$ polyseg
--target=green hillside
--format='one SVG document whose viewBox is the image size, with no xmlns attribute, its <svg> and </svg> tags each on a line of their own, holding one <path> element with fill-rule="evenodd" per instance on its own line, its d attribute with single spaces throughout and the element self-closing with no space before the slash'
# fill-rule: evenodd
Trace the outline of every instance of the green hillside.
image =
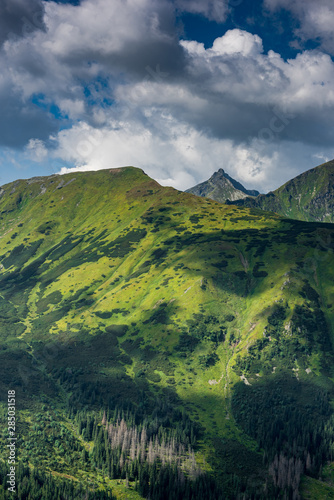
<svg viewBox="0 0 334 500">
<path fill-rule="evenodd" d="M 23 488 L 31 492 L 32 498 L 83 498 L 82 487 L 89 497 L 107 498 L 196 499 L 280 498 L 283 491 L 295 499 L 303 473 L 316 489 L 326 464 L 332 457 L 334 419 L 333 415 L 334 225 L 300 222 L 260 210 L 225 205 L 159 185 L 139 169 L 125 168 L 20 180 L 2 187 L 0 194 L 0 386 L 3 422 L 7 420 L 7 390 L 16 390 L 17 455 L 20 465 L 19 498 L 26 498 Z M 0 498 L 16 498 L 5 487 L 6 466 L 0 462 Z M 1 439 L 2 459 L 7 461 L 6 430 Z M 44 485 L 44 496 L 38 497 L 36 484 Z"/>
<path fill-rule="evenodd" d="M 283 216 L 305 221 L 334 222 L 334 159 L 317 167 L 307 171 L 299 175 L 274 191 L 264 195 L 260 195 L 255 198 L 249 197 L 236 201 L 236 205 L 251 207 L 275 212 Z"/>
</svg>

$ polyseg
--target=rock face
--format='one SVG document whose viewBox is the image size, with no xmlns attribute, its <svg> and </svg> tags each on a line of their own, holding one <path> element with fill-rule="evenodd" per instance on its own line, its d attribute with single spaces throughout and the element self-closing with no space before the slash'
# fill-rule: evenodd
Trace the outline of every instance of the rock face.
<svg viewBox="0 0 334 500">
<path fill-rule="evenodd" d="M 276 190 L 265 195 L 261 194 L 255 198 L 249 197 L 245 197 L 241 200 L 231 200 L 235 205 L 251 207 L 275 212 L 283 216 L 300 220 L 312 222 L 334 222 L 334 159 L 317 167 L 303 173 L 292 179 Z"/>
<path fill-rule="evenodd" d="M 212 175 L 208 180 L 185 191 L 194 194 L 198 196 L 205 197 L 224 203 L 228 200 L 233 201 L 239 200 L 249 196 L 254 197 L 259 195 L 259 192 L 255 190 L 247 190 L 242 185 L 227 174 L 223 169 L 220 169 Z"/>
</svg>

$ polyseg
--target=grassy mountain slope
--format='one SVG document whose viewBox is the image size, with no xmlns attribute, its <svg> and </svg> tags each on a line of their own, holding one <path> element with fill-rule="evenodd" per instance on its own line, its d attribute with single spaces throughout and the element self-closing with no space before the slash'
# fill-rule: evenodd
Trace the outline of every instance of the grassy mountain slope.
<svg viewBox="0 0 334 500">
<path fill-rule="evenodd" d="M 302 173 L 276 190 L 265 195 L 261 194 L 255 198 L 247 197 L 240 201 L 236 201 L 236 204 L 275 212 L 286 217 L 307 221 L 334 222 L 334 160 Z"/>
<path fill-rule="evenodd" d="M 186 190 L 187 193 L 191 193 L 195 195 L 209 198 L 219 202 L 224 203 L 228 200 L 233 201 L 242 199 L 248 196 L 255 196 L 259 195 L 259 191 L 245 189 L 241 184 L 229 176 L 223 169 L 219 169 L 206 181 Z"/>
<path fill-rule="evenodd" d="M 126 168 L 22 180 L 2 187 L 0 203 L 0 385 L 1 401 L 6 401 L 8 389 L 15 389 L 17 394 L 20 459 L 52 473 L 55 481 L 72 477 L 74 481 L 107 491 L 115 480 L 98 441 L 104 432 L 100 424 L 89 430 L 90 412 L 100 414 L 104 409 L 124 411 L 129 425 L 147 425 L 153 437 L 160 425 L 167 434 L 177 427 L 194 449 L 197 465 L 209 475 L 213 475 L 227 498 L 243 498 L 244 492 L 257 492 L 258 498 L 269 498 L 273 482 L 296 490 L 282 476 L 283 464 L 275 466 L 275 453 L 281 462 L 293 452 L 296 427 L 300 436 L 293 469 L 301 459 L 309 474 L 319 475 L 319 463 L 328 459 L 326 447 L 312 447 L 305 437 L 314 431 L 314 441 L 327 433 L 325 442 L 331 443 L 330 423 L 332 418 L 334 293 L 333 225 L 292 221 L 264 211 L 226 205 L 161 186 L 136 168 Z M 191 456 L 185 455 L 181 465 L 186 477 L 195 475 Z M 130 470 L 129 492 L 136 494 Z M 145 499 L 145 489 L 139 492 Z"/>
</svg>

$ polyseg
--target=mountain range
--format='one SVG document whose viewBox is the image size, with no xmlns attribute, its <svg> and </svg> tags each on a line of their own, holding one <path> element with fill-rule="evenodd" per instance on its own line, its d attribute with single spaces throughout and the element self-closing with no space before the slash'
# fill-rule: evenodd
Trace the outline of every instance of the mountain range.
<svg viewBox="0 0 334 500">
<path fill-rule="evenodd" d="M 205 196 L 220 202 L 256 208 L 277 213 L 283 216 L 305 221 L 334 222 L 334 159 L 297 176 L 277 189 L 267 194 L 260 194 L 248 191 L 244 188 L 240 189 L 231 181 L 231 177 L 221 169 L 212 176 L 209 180 L 186 191 L 201 196 Z"/>
<path fill-rule="evenodd" d="M 334 228 L 332 224 L 298 221 L 254 208 L 224 204 L 160 185 L 139 169 L 128 167 L 20 180 L 2 186 L 0 196 L 0 412 L 7 422 L 7 392 L 15 390 L 18 441 L 17 498 L 87 498 L 209 500 L 231 499 L 332 498 L 332 449 L 334 441 L 334 368 L 333 334 Z M 8 428 L 1 437 L 0 498 L 12 498 L 6 488 Z"/>
</svg>

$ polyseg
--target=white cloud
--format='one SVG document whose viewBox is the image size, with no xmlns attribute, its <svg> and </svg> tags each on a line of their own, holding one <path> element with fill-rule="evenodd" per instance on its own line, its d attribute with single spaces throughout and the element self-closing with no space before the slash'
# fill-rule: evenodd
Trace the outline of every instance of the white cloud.
<svg viewBox="0 0 334 500">
<path fill-rule="evenodd" d="M 150 132 L 151 127 L 144 127 L 141 123 L 129 122 L 119 123 L 117 127 L 109 127 L 100 130 L 100 135 L 96 137 L 96 130 L 85 124 L 78 125 L 69 130 L 63 131 L 58 136 L 58 147 L 54 153 L 68 161 L 77 161 L 76 170 L 97 170 L 103 168 L 110 168 L 127 165 L 137 166 L 156 179 L 164 185 L 171 185 L 180 189 L 185 189 L 196 182 L 204 166 L 211 172 L 220 167 L 224 157 L 232 152 L 232 146 L 231 141 L 220 141 L 216 139 L 210 139 L 186 124 L 182 124 L 170 117 L 169 121 L 160 123 L 160 136 L 154 135 Z M 71 169 L 63 168 L 60 173 L 66 173 Z"/>
<path fill-rule="evenodd" d="M 250 34 L 250 33 L 237 29 L 227 31 L 225 35 L 215 40 L 212 47 L 212 52 L 218 55 L 222 56 L 226 55 L 239 54 L 245 57 L 255 56 L 263 52 L 263 48 L 262 41 L 259 36 Z"/>
<path fill-rule="evenodd" d="M 212 48 L 203 50 L 200 44 L 193 42 L 181 41 L 182 45 L 188 53 L 191 61 L 189 67 L 193 78 L 200 77 L 202 82 L 205 73 L 206 85 L 222 94 L 233 96 L 241 102 L 246 102 L 274 104 L 288 103 L 292 110 L 301 109 L 306 106 L 316 108 L 324 106 L 332 106 L 334 102 L 334 65 L 329 55 L 315 51 L 306 51 L 297 55 L 295 59 L 284 60 L 280 55 L 272 51 L 264 55 L 261 39 L 257 36 L 234 28 L 221 37 L 215 40 Z"/>
<path fill-rule="evenodd" d="M 302 43 L 310 39 L 315 40 L 320 40 L 322 48 L 330 53 L 334 54 L 334 34 L 333 30 L 334 20 L 334 5 L 332 0 L 320 0 L 316 1 L 312 0 L 265 0 L 264 5 L 271 11 L 277 11 L 282 8 L 291 12 L 299 20 L 300 27 L 295 29 L 295 35 L 299 38 Z"/>
<path fill-rule="evenodd" d="M 72 119 L 74 120 L 80 118 L 81 118 L 85 111 L 85 104 L 83 99 L 73 99 L 66 98 L 62 99 L 59 99 L 58 104 L 61 110 Z"/>
<path fill-rule="evenodd" d="M 159 137 L 152 135 L 149 129 L 138 123 L 124 123 L 112 129 L 108 128 L 100 130 L 100 135 L 96 135 L 96 130 L 84 124 L 62 132 L 58 138 L 59 144 L 54 154 L 69 162 L 76 161 L 75 169 L 63 167 L 60 172 L 62 174 L 74 171 L 98 170 L 104 168 L 113 168 L 130 165 L 141 168 L 149 175 L 163 185 L 168 185 L 183 190 L 205 180 L 219 168 L 223 168 L 232 176 L 249 188 L 258 189 L 263 192 L 275 189 L 286 181 L 327 158 L 334 158 L 334 148 L 319 149 L 316 155 L 314 148 L 301 143 L 282 142 L 279 148 L 274 142 L 255 139 L 249 144 L 235 145 L 232 141 L 210 138 L 187 125 L 171 120 L 167 127 L 171 132 Z"/>
<path fill-rule="evenodd" d="M 288 169 L 295 173 L 306 165 L 305 154 L 330 156 L 334 139 L 332 124 L 334 101 L 334 64 L 329 55 L 318 51 L 306 51 L 287 61 L 274 51 L 264 52 L 261 37 L 239 29 L 230 30 L 215 40 L 211 49 L 195 41 L 178 41 L 173 3 L 167 0 L 84 0 L 79 7 L 46 1 L 44 22 L 48 30 L 36 29 L 23 38 L 7 39 L 0 54 L 0 63 L 3 70 L 0 76 L 0 139 L 27 145 L 26 153 L 36 161 L 46 160 L 48 154 L 80 169 L 99 169 L 131 164 L 140 167 L 162 182 L 181 188 L 186 188 L 207 177 L 218 168 L 223 167 L 251 188 L 272 189 L 288 177 Z M 176 4 L 180 10 L 201 14 L 210 19 L 221 20 L 227 15 L 227 2 L 202 2 L 181 0 Z M 57 121 L 53 119 L 54 103 L 58 106 L 63 117 L 67 116 L 73 122 L 62 122 L 63 130 L 56 131 Z M 283 5 L 283 0 L 267 0 L 267 6 L 273 9 Z M 325 26 L 326 11 L 313 22 Z M 24 125 L 25 134 L 16 133 L 17 121 Z M 315 14 L 312 5 L 307 3 L 309 11 L 303 18 Z M 293 161 L 288 160 L 286 152 L 292 155 Z"/>
<path fill-rule="evenodd" d="M 44 43 L 44 47 L 51 55 L 67 59 L 72 56 L 77 57 L 84 49 L 89 53 L 98 55 L 98 59 L 122 51 L 126 45 L 132 42 L 136 43 L 144 38 L 152 41 L 169 40 L 171 35 L 161 22 L 161 14 L 166 14 L 168 9 L 172 15 L 171 8 L 165 0 L 129 0 L 125 2 L 121 0 L 108 1 L 104 0 L 87 0 L 78 8 L 68 4 L 62 5 L 51 2 L 46 5 L 46 23 L 48 30 L 48 36 Z"/>
<path fill-rule="evenodd" d="M 47 31 L 37 30 L 24 39 L 17 37 L 6 41 L 0 60 L 5 73 L 4 79 L 9 79 L 17 100 L 22 99 L 26 102 L 34 95 L 45 94 L 47 100 L 58 105 L 60 109 L 74 119 L 79 118 L 83 112 L 85 99 L 84 87 L 92 92 L 91 99 L 97 98 L 101 103 L 106 96 L 110 98 L 111 87 L 115 81 L 121 79 L 127 82 L 150 77 L 150 72 L 154 74 L 157 64 L 162 64 L 165 73 L 181 66 L 183 51 L 176 40 L 174 21 L 174 12 L 171 4 L 166 0 L 130 0 L 126 2 L 119 0 L 87 0 L 79 6 L 46 2 L 44 20 Z M 101 115 L 97 110 L 94 116 L 101 123 Z M 94 89 L 97 79 L 100 79 L 99 87 Z"/>
<path fill-rule="evenodd" d="M 128 165 L 138 166 L 161 182 L 183 189 L 201 180 L 220 167 L 224 168 L 250 188 L 273 189 L 290 177 L 289 171 L 299 173 L 298 166 L 306 162 L 304 151 L 308 151 L 310 156 L 321 147 L 315 143 L 314 149 L 299 146 L 305 143 L 330 142 L 330 137 L 325 138 L 322 133 L 331 117 L 330 111 L 334 105 L 334 65 L 328 55 L 309 51 L 298 55 L 295 59 L 284 61 L 280 55 L 272 51 L 265 55 L 260 37 L 235 28 L 216 40 L 211 48 L 205 49 L 203 45 L 194 41 L 181 41 L 187 61 L 184 76 L 175 80 L 167 77 L 138 79 L 134 81 L 114 82 L 113 91 L 114 105 L 108 108 L 92 107 L 92 112 L 100 115 L 100 122 L 95 118 L 95 124 L 84 115 L 79 123 L 55 136 L 54 140 L 57 145 L 54 155 L 76 165 L 78 169 L 90 170 Z M 286 157 L 279 140 L 297 162 L 297 166 Z M 298 163 L 294 151 L 298 151 L 303 159 Z M 291 144 L 298 144 L 295 149 L 290 149 Z M 321 150 L 330 147 L 322 143 Z M 63 167 L 63 173 L 69 170 Z"/>
<path fill-rule="evenodd" d="M 30 139 L 26 147 L 26 150 L 29 156 L 33 161 L 40 162 L 44 161 L 48 156 L 48 151 L 46 147 L 45 146 L 44 142 L 38 139 Z"/>
</svg>

